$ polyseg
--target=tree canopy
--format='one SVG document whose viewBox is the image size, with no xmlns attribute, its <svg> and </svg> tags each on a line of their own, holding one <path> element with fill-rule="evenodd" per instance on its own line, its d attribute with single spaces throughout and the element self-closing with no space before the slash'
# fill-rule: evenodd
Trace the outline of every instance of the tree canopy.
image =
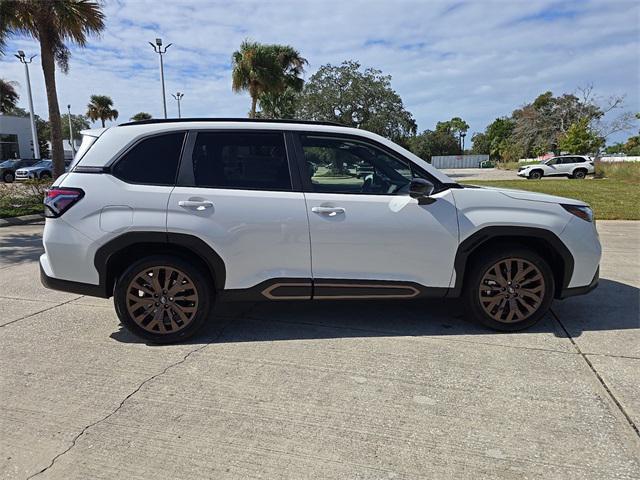
<svg viewBox="0 0 640 480">
<path fill-rule="evenodd" d="M 0 113 L 8 113 L 14 109 L 17 105 L 19 99 L 19 95 L 16 90 L 17 82 L 7 80 L 0 78 Z"/>
<path fill-rule="evenodd" d="M 288 45 L 262 44 L 245 40 L 241 45 L 239 50 L 235 51 L 232 56 L 232 88 L 234 92 L 248 91 L 252 101 L 249 116 L 255 119 L 257 103 L 260 97 L 266 94 L 277 95 L 288 89 L 295 91 L 301 91 L 304 82 L 301 76 L 307 63 L 297 50 Z"/>
<path fill-rule="evenodd" d="M 146 112 L 139 112 L 130 117 L 131 122 L 132 121 L 139 121 L 148 120 L 152 119 L 152 115 Z"/>
<path fill-rule="evenodd" d="M 91 95 L 89 104 L 87 106 L 87 115 L 90 120 L 94 122 L 100 120 L 103 128 L 105 127 L 105 122 L 108 120 L 117 120 L 119 113 L 117 110 L 113 109 L 113 101 L 109 96 L 103 95 Z"/>
<path fill-rule="evenodd" d="M 353 61 L 345 61 L 339 67 L 329 64 L 321 66 L 317 72 L 311 76 L 304 88 L 300 100 L 298 115 L 304 119 L 323 121 L 334 121 L 348 126 L 365 129 L 400 142 L 415 134 L 417 126 L 413 116 L 405 108 L 401 98 L 391 87 L 391 76 L 385 75 L 379 70 L 368 68 L 362 71 L 360 63 Z"/>
</svg>

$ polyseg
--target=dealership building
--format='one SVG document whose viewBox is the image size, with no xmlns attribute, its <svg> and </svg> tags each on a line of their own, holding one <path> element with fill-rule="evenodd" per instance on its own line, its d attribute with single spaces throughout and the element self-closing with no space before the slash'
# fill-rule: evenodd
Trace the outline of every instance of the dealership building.
<svg viewBox="0 0 640 480">
<path fill-rule="evenodd" d="M 23 117 L 0 114 L 0 161 L 16 158 L 30 159 L 34 157 L 31 134 L 30 121 L 29 117 Z"/>
</svg>

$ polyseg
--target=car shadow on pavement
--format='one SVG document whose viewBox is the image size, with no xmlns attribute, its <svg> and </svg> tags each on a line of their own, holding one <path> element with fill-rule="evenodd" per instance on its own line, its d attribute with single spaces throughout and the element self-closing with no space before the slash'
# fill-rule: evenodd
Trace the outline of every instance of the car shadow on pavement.
<svg viewBox="0 0 640 480">
<path fill-rule="evenodd" d="M 464 312 L 460 301 L 456 299 L 442 300 L 406 301 L 375 301 L 369 300 L 298 302 L 230 303 L 218 305 L 211 320 L 201 333 L 185 343 L 190 344 L 222 343 L 336 338 L 408 336 L 501 335 L 464 318 Z M 580 336 L 583 331 L 639 329 L 639 308 L 640 290 L 635 287 L 603 278 L 598 289 L 588 295 L 555 302 L 552 309 L 561 320 L 564 328 L 549 314 L 535 326 L 527 330 L 525 334 L 552 333 L 558 337 L 566 337 L 565 328 L 574 337 Z M 125 343 L 146 343 L 122 327 L 110 336 L 115 340 Z"/>
<path fill-rule="evenodd" d="M 37 261 L 44 250 L 42 240 L 42 235 L 39 231 L 38 233 L 18 233 L 0 236 L 0 253 L 2 256 L 0 263 L 0 267 L 4 267 L 29 261 Z"/>
</svg>

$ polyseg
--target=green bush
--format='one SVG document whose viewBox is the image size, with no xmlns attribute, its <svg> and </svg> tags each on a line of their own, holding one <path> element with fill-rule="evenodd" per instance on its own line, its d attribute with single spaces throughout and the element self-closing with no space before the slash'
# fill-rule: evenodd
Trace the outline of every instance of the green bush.
<svg viewBox="0 0 640 480">
<path fill-rule="evenodd" d="M 0 184 L 0 218 L 6 218 L 43 212 L 43 204 L 44 192 L 51 184 L 51 180 L 32 180 L 24 183 L 4 184 Z"/>
</svg>

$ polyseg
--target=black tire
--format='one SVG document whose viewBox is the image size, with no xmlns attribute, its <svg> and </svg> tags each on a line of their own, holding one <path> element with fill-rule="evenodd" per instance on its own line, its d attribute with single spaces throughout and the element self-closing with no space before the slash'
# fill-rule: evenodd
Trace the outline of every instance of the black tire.
<svg viewBox="0 0 640 480">
<path fill-rule="evenodd" d="M 114 303 L 117 315 L 121 321 L 133 334 L 151 342 L 161 344 L 181 342 L 196 334 L 208 320 L 212 306 L 215 301 L 213 284 L 206 273 L 196 266 L 181 258 L 167 255 L 154 255 L 135 262 L 122 273 L 117 280 L 114 291 Z M 131 285 L 136 278 L 140 278 L 141 272 L 148 272 L 155 267 L 164 269 L 165 277 L 161 272 L 157 277 L 159 282 L 162 282 L 169 292 L 178 285 L 175 277 L 166 278 L 166 272 L 172 270 L 184 274 L 183 280 L 189 284 L 187 292 L 195 292 L 195 302 L 181 301 L 182 308 L 195 309 L 188 321 L 179 326 L 181 320 L 174 308 L 178 302 L 177 295 L 184 293 L 179 290 L 176 294 L 176 301 L 167 294 L 157 298 L 141 291 L 141 301 L 145 301 L 147 306 L 129 313 L 138 302 L 129 299 L 128 292 L 138 290 Z M 153 287 L 153 276 L 143 276 L 150 280 L 146 286 L 151 293 L 156 291 Z M 191 298 L 193 294 L 189 293 L 184 298 Z M 169 310 L 162 310 L 162 304 Z M 156 321 L 157 312 L 161 317 Z M 137 313 L 138 322 L 133 316 Z M 163 323 L 162 329 L 159 322 Z M 171 284 L 172 278 L 175 283 Z"/>
<path fill-rule="evenodd" d="M 534 170 L 530 172 L 528 178 L 531 179 L 536 180 L 542 178 L 543 174 L 544 173 L 540 170 Z"/>
<path fill-rule="evenodd" d="M 51 174 L 48 172 L 42 172 L 40 175 L 40 179 L 49 179 L 51 178 Z"/>
<path fill-rule="evenodd" d="M 11 183 L 15 180 L 15 176 L 13 172 L 8 171 L 3 174 L 3 179 L 5 183 Z"/>
<path fill-rule="evenodd" d="M 463 295 L 468 316 L 473 319 L 492 329 L 502 331 L 515 331 L 525 329 L 537 323 L 547 312 L 551 305 L 554 296 L 555 286 L 553 273 L 547 261 L 530 249 L 514 245 L 504 245 L 488 253 L 480 256 L 473 261 L 466 274 Z M 522 319 L 508 322 L 504 320 L 498 321 L 494 315 L 509 317 L 511 308 L 511 300 L 502 300 L 492 308 L 497 312 L 492 316 L 485 309 L 481 301 L 480 287 L 486 275 L 500 262 L 509 262 L 509 259 L 517 259 L 511 261 L 510 266 L 515 267 L 514 261 L 523 260 L 534 267 L 534 272 L 527 277 L 540 274 L 543 281 L 535 281 L 529 285 L 525 279 L 520 282 L 524 285 L 514 285 L 521 288 L 526 284 L 528 290 L 537 288 L 544 292 L 538 305 Z M 524 288 L 514 289 L 515 294 L 509 296 L 520 312 L 525 311 L 524 302 L 532 308 L 534 307 L 527 302 L 532 302 L 531 298 L 523 295 Z M 501 295 L 509 295 L 506 291 L 495 294 L 496 299 Z M 484 301 L 488 304 L 492 304 L 485 296 Z M 496 287 L 486 287 L 498 290 L 496 282 Z"/>
<path fill-rule="evenodd" d="M 583 169 L 578 169 L 573 172 L 572 178 L 581 180 L 586 178 L 587 172 L 587 171 Z"/>
</svg>

